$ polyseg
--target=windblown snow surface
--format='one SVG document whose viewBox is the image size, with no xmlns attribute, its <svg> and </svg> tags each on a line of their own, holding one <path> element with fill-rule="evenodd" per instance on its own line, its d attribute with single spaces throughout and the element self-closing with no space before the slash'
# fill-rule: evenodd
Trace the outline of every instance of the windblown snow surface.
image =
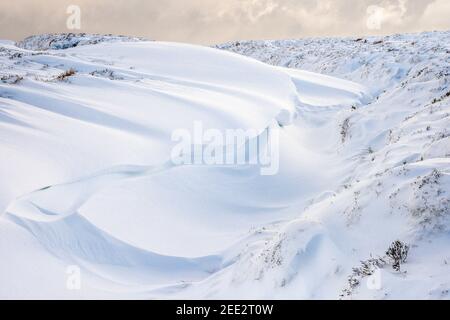
<svg viewBox="0 0 450 320">
<path fill-rule="evenodd" d="M 61 299 L 100 298 L 166 299 L 171 298 L 370 299 L 448 299 L 450 295 L 450 33 L 428 33 L 424 34 L 361 39 L 318 39 L 287 41 L 231 43 L 212 48 L 180 44 L 117 39 L 86 41 L 83 46 L 58 45 L 58 37 L 42 47 L 40 39 L 30 38 L 18 46 L 8 41 L 0 41 L 0 298 L 57 298 Z M 213 166 L 182 166 L 170 162 L 173 130 L 192 127 L 199 120 L 206 129 L 268 129 L 281 114 L 290 119 L 279 128 L 280 158 L 279 173 L 269 176 L 261 176 L 259 165 Z M 386 251 L 397 240 L 410 247 L 399 271 Z M 68 271 L 73 265 L 81 269 L 81 289 L 67 287 Z"/>
</svg>

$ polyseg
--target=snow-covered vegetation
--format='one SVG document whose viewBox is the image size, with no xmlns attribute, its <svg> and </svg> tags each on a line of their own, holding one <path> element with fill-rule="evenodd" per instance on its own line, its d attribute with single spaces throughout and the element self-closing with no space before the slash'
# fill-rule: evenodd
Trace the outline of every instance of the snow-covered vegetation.
<svg viewBox="0 0 450 320">
<path fill-rule="evenodd" d="M 370 256 L 383 256 L 390 243 L 398 238 L 411 244 L 410 256 L 403 272 L 391 272 L 382 279 L 380 290 L 367 290 L 366 286 L 357 285 L 351 293 L 354 297 L 383 298 L 448 298 L 449 280 L 448 258 L 450 254 L 449 240 L 450 206 L 450 130 L 450 32 L 433 32 L 429 33 L 360 38 L 327 38 L 296 40 L 235 42 L 217 46 L 222 49 L 245 55 L 276 66 L 307 70 L 350 80 L 365 85 L 373 97 L 372 101 L 361 106 L 353 105 L 349 108 L 340 108 L 320 113 L 322 127 L 313 142 L 319 141 L 323 149 L 325 139 L 317 139 L 319 134 L 341 136 L 341 144 L 330 144 L 326 151 L 337 156 L 336 167 L 343 179 L 340 187 L 330 191 L 327 197 L 316 200 L 300 214 L 301 220 L 315 219 L 328 226 L 327 234 L 340 230 L 338 238 L 344 238 L 354 233 L 339 250 L 356 257 L 366 266 L 368 260 L 378 265 L 379 261 Z M 308 94 L 308 86 L 297 86 L 300 97 Z M 300 111 L 304 116 L 299 118 L 307 119 L 319 111 Z M 321 127 L 309 120 L 303 120 L 304 127 L 313 125 L 315 130 Z M 349 269 L 337 263 L 336 270 L 349 274 Z M 342 230 L 336 227 L 345 221 L 346 226 Z M 355 267 L 358 271 L 358 261 L 354 261 Z M 343 168 L 351 170 L 346 175 Z M 396 270 L 400 271 L 397 260 Z"/>
<path fill-rule="evenodd" d="M 337 299 L 450 298 L 450 32 L 357 39 L 320 39 L 234 42 L 210 48 L 179 44 L 142 41 L 104 41 L 87 36 L 39 36 L 17 45 L 8 41 L 0 42 L 0 208 L 0 261 L 0 298 L 240 298 Z M 257 128 L 263 130 L 276 118 L 280 126 L 280 171 L 274 176 L 261 176 L 259 165 L 233 166 L 179 166 L 170 161 L 173 131 L 180 128 L 191 129 L 195 121 L 216 130 Z M 81 286 L 75 290 L 66 284 L 73 266 L 80 269 Z"/>
<path fill-rule="evenodd" d="M 121 42 L 140 41 L 145 39 L 125 36 L 107 35 L 76 33 L 78 34 L 70 33 L 65 33 L 63 34 L 47 34 L 30 36 L 23 40 L 16 43 L 17 46 L 24 49 L 35 50 L 59 50 L 71 48 L 79 46 L 96 44 L 104 42 Z"/>
</svg>

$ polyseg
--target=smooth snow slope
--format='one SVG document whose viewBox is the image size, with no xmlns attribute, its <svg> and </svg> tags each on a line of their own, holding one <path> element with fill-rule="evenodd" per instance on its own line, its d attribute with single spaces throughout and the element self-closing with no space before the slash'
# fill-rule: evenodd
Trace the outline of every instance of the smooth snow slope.
<svg viewBox="0 0 450 320">
<path fill-rule="evenodd" d="M 318 169 L 329 166 L 334 159 L 325 157 L 300 143 L 308 138 L 299 127 L 285 127 L 281 133 L 280 173 L 273 176 L 261 176 L 259 166 L 213 167 L 177 167 L 170 162 L 171 134 L 177 128 L 191 129 L 195 121 L 201 121 L 204 127 L 222 130 L 239 128 L 264 130 L 283 112 L 294 116 L 305 102 L 313 104 L 320 99 L 320 86 L 327 86 L 336 105 L 360 102 L 367 98 L 362 87 L 348 82 L 316 75 L 308 82 L 308 74 L 297 72 L 292 78 L 289 73 L 249 59 L 217 50 L 180 44 L 149 42 L 122 42 L 90 45 L 59 51 L 38 52 L 20 49 L 6 42 L 1 48 L 2 81 L 0 85 L 1 123 L 0 209 L 4 212 L 0 224 L 2 231 L 0 283 L 0 295 L 5 298 L 69 298 L 122 297 L 137 298 L 166 297 L 166 293 L 154 293 L 154 288 L 175 287 L 202 280 L 234 263 L 249 231 L 295 216 L 311 197 L 330 185 L 330 172 Z M 72 265 L 81 266 L 83 281 L 81 292 L 66 289 L 66 268 Z M 298 95 L 297 78 L 312 89 L 304 99 Z M 72 67 L 77 73 L 60 82 L 56 77 Z"/>
<path fill-rule="evenodd" d="M 0 296 L 7 298 L 280 298 L 296 299 L 345 298 L 448 298 L 450 279 L 449 194 L 450 190 L 449 135 L 449 70 L 447 33 L 440 33 L 379 39 L 318 39 L 299 45 L 294 41 L 241 43 L 219 46 L 277 65 L 273 67 L 245 57 L 218 50 L 179 44 L 152 42 L 109 42 L 62 50 L 28 51 L 3 41 L 0 46 L 0 154 L 0 207 L 3 214 L 0 220 Z M 172 147 L 171 134 L 177 128 L 192 129 L 194 121 L 202 121 L 205 128 L 264 130 L 282 115 L 291 119 L 280 129 L 280 171 L 275 176 L 261 176 L 259 166 L 209 167 L 176 166 L 169 160 Z M 398 239 L 411 245 L 409 256 L 400 273 L 392 269 L 390 260 L 380 268 L 376 285 L 366 286 L 366 277 L 354 274 L 354 269 L 372 257 L 383 256 L 390 244 Z M 80 266 L 82 278 L 81 290 L 67 290 L 68 266 Z M 302 58 L 306 69 L 340 76 L 356 82 L 284 67 L 301 66 Z M 72 67 L 77 73 L 60 82 L 58 75 Z"/>
</svg>

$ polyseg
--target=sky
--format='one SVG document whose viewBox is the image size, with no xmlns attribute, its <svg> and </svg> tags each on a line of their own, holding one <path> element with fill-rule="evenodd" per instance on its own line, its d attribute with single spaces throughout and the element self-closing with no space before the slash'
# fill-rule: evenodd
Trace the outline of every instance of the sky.
<svg viewBox="0 0 450 320">
<path fill-rule="evenodd" d="M 215 44 L 234 40 L 255 39 L 279 39 L 324 36 L 357 36 L 415 32 L 439 30 L 450 30 L 450 0 L 210 0 L 0 0 L 0 39 L 20 40 L 29 35 L 53 32 L 72 32 L 105 33 L 139 36 L 155 40 L 185 42 L 201 44 Z"/>
</svg>

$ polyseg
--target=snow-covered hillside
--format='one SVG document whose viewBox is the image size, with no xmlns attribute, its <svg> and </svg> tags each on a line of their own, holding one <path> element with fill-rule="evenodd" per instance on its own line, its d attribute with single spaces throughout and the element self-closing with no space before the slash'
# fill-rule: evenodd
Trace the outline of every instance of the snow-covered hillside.
<svg viewBox="0 0 450 320">
<path fill-rule="evenodd" d="M 286 232 L 279 235 L 290 255 L 283 254 L 285 259 L 295 264 L 295 285 L 287 285 L 294 291 L 304 280 L 312 286 L 302 297 L 335 297 L 333 281 L 343 273 L 348 276 L 348 284 L 342 297 L 363 298 L 449 298 L 450 278 L 449 258 L 450 254 L 449 232 L 450 228 L 450 176 L 450 31 L 429 33 L 360 38 L 325 38 L 296 40 L 235 42 L 217 46 L 222 49 L 245 55 L 275 66 L 306 70 L 354 81 L 366 86 L 374 98 L 371 102 L 361 107 L 341 108 L 325 113 L 304 109 L 299 111 L 304 127 L 313 126 L 317 130 L 312 143 L 323 143 L 326 151 L 337 155 L 336 170 L 340 170 L 341 186 L 337 189 L 331 189 L 327 197 L 320 197 L 301 213 L 299 221 L 290 224 Z M 325 235 L 334 234 L 331 242 L 333 246 L 345 239 L 334 251 L 338 254 L 344 253 L 347 266 L 339 258 L 329 265 L 321 259 L 330 255 L 314 253 L 315 267 L 325 268 L 324 273 L 312 268 L 310 273 L 302 274 L 298 245 L 295 241 L 285 241 L 301 229 L 294 224 L 308 223 L 310 219 L 317 220 L 321 228 L 326 227 Z M 396 238 L 409 244 L 410 248 L 406 265 L 402 273 L 392 272 L 385 265 L 386 247 Z M 340 136 L 341 144 L 324 144 L 329 135 Z M 298 87 L 299 96 L 309 95 L 310 87 L 303 85 Z M 279 240 L 275 240 L 268 250 L 273 252 Z M 310 120 L 317 112 L 321 122 Z M 287 275 L 281 273 L 282 283 Z M 374 287 L 380 290 L 366 290 Z M 372 282 L 380 282 L 375 287 Z M 326 137 L 319 139 L 321 133 Z M 382 267 L 380 272 L 374 270 Z"/>
<path fill-rule="evenodd" d="M 86 45 L 91 45 L 101 43 L 142 41 L 145 39 L 133 37 L 110 35 L 88 34 L 82 33 L 78 34 L 70 33 L 64 33 L 62 34 L 46 34 L 30 36 L 21 41 L 17 42 L 16 45 L 20 48 L 31 50 L 61 50 Z"/>
<path fill-rule="evenodd" d="M 84 46 L 66 46 L 66 37 L 42 36 L 18 45 L 8 41 L 0 42 L 0 235 L 0 298 L 327 298 L 449 298 L 450 282 L 450 213 L 449 56 L 448 33 L 389 37 L 380 42 L 374 39 L 350 40 L 333 39 L 229 44 L 219 47 L 255 57 L 276 67 L 223 50 L 179 44 L 119 39 L 80 40 Z M 190 130 L 199 121 L 205 128 L 224 132 L 231 129 L 257 129 L 260 133 L 275 125 L 279 131 L 279 172 L 274 175 L 261 175 L 261 165 L 209 166 L 176 165 L 170 160 L 174 144 L 170 136 L 179 128 Z M 74 266 L 81 271 L 80 291 L 67 286 Z"/>
</svg>

